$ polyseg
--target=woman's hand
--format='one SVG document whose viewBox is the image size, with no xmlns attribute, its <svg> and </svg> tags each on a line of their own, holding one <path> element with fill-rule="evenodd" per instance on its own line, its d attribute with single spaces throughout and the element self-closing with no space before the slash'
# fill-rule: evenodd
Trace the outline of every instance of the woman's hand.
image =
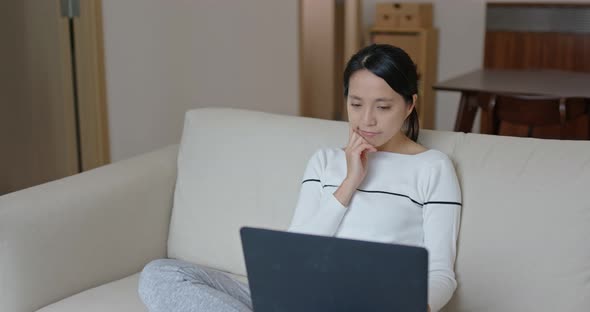
<svg viewBox="0 0 590 312">
<path fill-rule="evenodd" d="M 378 150 L 367 141 L 354 129 L 350 126 L 349 131 L 349 141 L 345 150 L 347 166 L 347 174 L 346 178 L 352 186 L 358 187 L 364 179 L 368 170 L 367 153 L 374 152 Z"/>
<path fill-rule="evenodd" d="M 370 144 L 354 130 L 350 127 L 349 136 L 349 141 L 345 150 L 347 166 L 347 173 L 346 177 L 342 183 L 334 193 L 335 198 L 344 206 L 348 206 L 353 194 L 364 179 L 366 175 L 368 166 L 367 157 L 366 153 L 378 151 L 375 147 Z"/>
</svg>

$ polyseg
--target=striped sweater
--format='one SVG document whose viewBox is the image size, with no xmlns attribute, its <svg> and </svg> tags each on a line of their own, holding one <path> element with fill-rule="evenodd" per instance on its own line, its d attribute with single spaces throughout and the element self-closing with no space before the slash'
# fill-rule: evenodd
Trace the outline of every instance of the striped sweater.
<svg viewBox="0 0 590 312">
<path fill-rule="evenodd" d="M 451 160 L 442 152 L 432 149 L 416 155 L 407 155 L 381 151 L 368 154 L 368 171 L 366 177 L 352 197 L 346 208 L 332 195 L 346 176 L 347 168 L 344 149 L 336 148 L 325 148 L 317 150 L 310 159 L 304 174 L 299 197 L 289 231 L 294 232 L 370 241 L 412 245 L 425 247 L 429 253 L 429 281 L 428 298 L 432 311 L 438 311 L 449 301 L 456 287 L 454 264 L 456 253 L 456 242 L 460 223 L 461 193 L 457 177 Z"/>
</svg>

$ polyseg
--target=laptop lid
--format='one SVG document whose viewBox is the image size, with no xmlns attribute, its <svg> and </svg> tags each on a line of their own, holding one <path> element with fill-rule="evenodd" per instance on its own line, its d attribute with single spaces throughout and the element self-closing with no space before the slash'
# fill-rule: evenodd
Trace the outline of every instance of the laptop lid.
<svg viewBox="0 0 590 312">
<path fill-rule="evenodd" d="M 408 246 L 293 233 L 247 227 L 240 230 L 254 312 L 281 312 L 371 311 L 418 311 L 423 312 L 427 310 L 428 260 L 427 249 L 420 247 Z"/>
</svg>

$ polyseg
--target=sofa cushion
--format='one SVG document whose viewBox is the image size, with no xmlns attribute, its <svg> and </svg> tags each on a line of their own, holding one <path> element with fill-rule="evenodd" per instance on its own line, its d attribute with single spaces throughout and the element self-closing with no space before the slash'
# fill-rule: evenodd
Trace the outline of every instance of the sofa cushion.
<svg viewBox="0 0 590 312">
<path fill-rule="evenodd" d="M 138 295 L 138 284 L 140 272 L 127 277 L 80 293 L 50 305 L 39 310 L 36 312 L 77 312 L 81 311 L 88 312 L 146 312 L 147 308 L 143 304 Z M 231 276 L 239 280 L 246 282 L 245 276 L 237 275 L 227 273 Z"/>
<path fill-rule="evenodd" d="M 449 306 L 449 311 L 590 311 L 590 200 L 588 196 L 590 188 L 590 142 L 546 140 L 468 134 L 457 145 L 453 153 L 463 192 L 463 206 L 456 267 L 458 288 Z"/>
<path fill-rule="evenodd" d="M 138 286 L 139 273 L 138 273 L 122 279 L 85 291 L 60 301 L 38 310 L 38 312 L 77 312 L 81 311 L 90 312 L 145 312 L 147 311 L 140 299 L 137 292 Z"/>
</svg>

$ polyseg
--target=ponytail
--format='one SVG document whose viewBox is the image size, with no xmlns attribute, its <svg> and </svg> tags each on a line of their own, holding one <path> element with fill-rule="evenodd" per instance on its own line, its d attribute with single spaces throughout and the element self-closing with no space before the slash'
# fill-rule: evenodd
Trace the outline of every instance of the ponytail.
<svg viewBox="0 0 590 312">
<path fill-rule="evenodd" d="M 406 120 L 404 125 L 405 131 L 405 135 L 412 140 L 412 141 L 417 142 L 418 137 L 419 133 L 419 119 L 417 111 L 415 105 L 410 114 Z"/>
</svg>

